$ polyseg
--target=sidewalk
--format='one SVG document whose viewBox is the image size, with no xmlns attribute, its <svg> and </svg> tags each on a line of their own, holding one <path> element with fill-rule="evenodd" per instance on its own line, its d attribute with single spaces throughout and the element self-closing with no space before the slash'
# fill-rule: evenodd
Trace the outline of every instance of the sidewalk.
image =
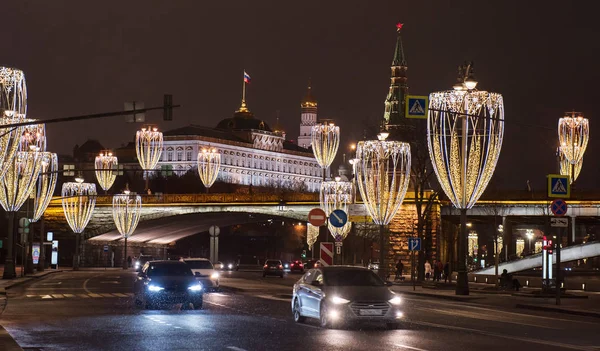
<svg viewBox="0 0 600 351">
<path fill-rule="evenodd" d="M 64 271 L 63 269 L 56 270 L 52 269 L 47 269 L 42 272 L 37 272 L 33 274 L 29 274 L 23 277 L 20 276 L 20 266 L 17 267 L 17 278 L 11 279 L 1 279 L 4 271 L 4 266 L 0 266 L 0 295 L 7 295 L 5 290 L 10 288 L 24 283 L 29 281 L 33 279 L 37 279 L 45 276 L 51 274 Z"/>
<path fill-rule="evenodd" d="M 449 285 L 439 288 L 425 288 L 419 285 L 414 288 L 410 282 L 394 285 L 392 290 L 401 294 L 480 304 L 498 307 L 546 311 L 600 318 L 600 294 L 581 291 L 567 291 L 573 298 L 561 298 L 561 305 L 557 306 L 555 297 L 535 297 L 534 293 L 540 289 L 522 288 L 520 292 L 510 291 L 497 291 L 492 284 L 470 283 L 470 295 L 466 296 L 456 295 L 454 289 Z"/>
</svg>

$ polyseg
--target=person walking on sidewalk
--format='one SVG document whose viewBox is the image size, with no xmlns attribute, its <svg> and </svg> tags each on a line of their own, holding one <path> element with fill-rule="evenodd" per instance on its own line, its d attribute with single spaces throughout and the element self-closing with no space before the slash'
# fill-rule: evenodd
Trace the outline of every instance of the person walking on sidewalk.
<svg viewBox="0 0 600 351">
<path fill-rule="evenodd" d="M 436 278 L 438 282 L 441 280 L 441 276 L 443 272 L 444 265 L 443 264 L 439 259 L 437 262 L 437 276 Z"/>
<path fill-rule="evenodd" d="M 431 265 L 427 259 L 424 265 L 425 271 L 425 280 L 429 280 L 431 273 Z"/>
<path fill-rule="evenodd" d="M 444 280 L 445 284 L 448 280 L 451 282 L 450 273 L 450 266 L 449 262 L 446 262 L 443 267 L 444 276 Z"/>
<path fill-rule="evenodd" d="M 403 281 L 404 279 L 403 275 L 402 277 L 403 272 L 403 268 L 404 266 L 401 260 L 399 259 L 396 265 L 396 267 L 395 280 L 398 281 L 398 280 Z"/>
</svg>

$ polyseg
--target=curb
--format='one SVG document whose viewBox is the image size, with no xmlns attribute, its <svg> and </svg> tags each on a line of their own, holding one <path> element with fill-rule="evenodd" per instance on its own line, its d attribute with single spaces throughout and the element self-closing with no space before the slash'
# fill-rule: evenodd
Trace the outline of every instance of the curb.
<svg viewBox="0 0 600 351">
<path fill-rule="evenodd" d="M 55 270 L 53 271 L 48 271 L 43 274 L 32 276 L 27 277 L 19 278 L 10 284 L 0 288 L 0 295 L 6 295 L 6 290 L 7 290 L 16 286 L 18 286 L 28 282 L 34 279 L 37 279 L 45 277 L 51 274 L 62 272 L 62 270 Z"/>
<path fill-rule="evenodd" d="M 17 343 L 9 333 L 1 326 L 0 327 L 0 348 L 4 351 L 23 351 L 23 350 Z"/>
<path fill-rule="evenodd" d="M 572 310 L 560 308 L 559 307 L 543 306 L 523 304 L 516 304 L 516 308 L 527 309 L 531 310 L 556 312 L 575 315 L 582 316 L 586 316 L 591 317 L 600 318 L 600 312 L 596 312 L 580 310 Z"/>
<path fill-rule="evenodd" d="M 445 295 L 429 294 L 410 291 L 394 291 L 397 293 L 416 296 L 427 297 L 446 300 L 459 301 L 463 302 L 475 300 L 483 298 L 484 297 L 471 296 Z"/>
</svg>

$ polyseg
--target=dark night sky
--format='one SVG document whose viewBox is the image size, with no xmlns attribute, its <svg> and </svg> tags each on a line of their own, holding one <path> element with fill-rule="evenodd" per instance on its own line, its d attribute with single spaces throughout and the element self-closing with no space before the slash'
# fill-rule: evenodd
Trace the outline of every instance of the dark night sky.
<svg viewBox="0 0 600 351">
<path fill-rule="evenodd" d="M 343 147 L 360 138 L 363 119 L 381 119 L 389 83 L 389 68 L 395 44 L 395 22 L 404 22 L 403 37 L 407 59 L 410 92 L 417 95 L 450 88 L 455 80 L 456 66 L 466 60 L 475 60 L 479 88 L 504 94 L 506 110 L 506 137 L 493 184 L 497 188 L 524 189 L 528 178 L 537 190 L 544 186 L 545 174 L 555 171 L 556 122 L 565 111 L 576 109 L 590 119 L 592 135 L 578 187 L 597 188 L 595 180 L 600 176 L 595 159 L 600 129 L 597 101 L 599 73 L 597 57 L 600 43 L 594 2 L 546 1 L 304 1 L 155 1 L 80 1 L 4 0 L 1 5 L 3 18 L 0 64 L 20 68 L 26 73 L 29 97 L 29 117 L 41 119 L 118 110 L 129 100 L 145 101 L 146 106 L 162 104 L 162 93 L 171 93 L 183 107 L 175 112 L 175 121 L 163 124 L 160 113 L 147 116 L 147 121 L 158 122 L 163 131 L 191 123 L 212 126 L 239 107 L 243 68 L 253 77 L 248 93 L 248 105 L 257 117 L 274 124 L 277 109 L 289 138 L 296 139 L 300 117 L 300 102 L 310 76 L 319 102 L 319 116 L 336 119 L 343 133 Z M 49 149 L 69 154 L 73 146 L 93 137 L 108 147 L 117 147 L 133 138 L 137 125 L 125 123 L 122 117 L 48 126 Z"/>
</svg>

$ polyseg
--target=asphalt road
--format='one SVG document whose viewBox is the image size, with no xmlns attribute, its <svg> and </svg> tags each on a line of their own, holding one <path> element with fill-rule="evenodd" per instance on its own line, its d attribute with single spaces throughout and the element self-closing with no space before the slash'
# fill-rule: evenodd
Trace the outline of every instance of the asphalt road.
<svg viewBox="0 0 600 351">
<path fill-rule="evenodd" d="M 356 326 L 341 330 L 325 330 L 319 328 L 315 320 L 302 325 L 293 322 L 290 310 L 291 285 L 300 275 L 262 278 L 258 272 L 227 272 L 221 282 L 236 289 L 224 288 L 222 292 L 205 294 L 203 311 L 183 310 L 177 305 L 160 310 L 144 310 L 134 306 L 131 292 L 134 272 L 112 271 L 89 271 L 58 273 L 9 290 L 7 307 L 0 317 L 0 324 L 4 326 L 23 348 L 31 350 L 301 350 L 414 350 L 418 351 L 451 350 L 596 350 L 600 350 L 599 319 L 550 313 L 506 309 L 500 310 L 482 305 L 405 296 L 406 318 L 400 330 L 387 330 L 381 325 Z"/>
</svg>

